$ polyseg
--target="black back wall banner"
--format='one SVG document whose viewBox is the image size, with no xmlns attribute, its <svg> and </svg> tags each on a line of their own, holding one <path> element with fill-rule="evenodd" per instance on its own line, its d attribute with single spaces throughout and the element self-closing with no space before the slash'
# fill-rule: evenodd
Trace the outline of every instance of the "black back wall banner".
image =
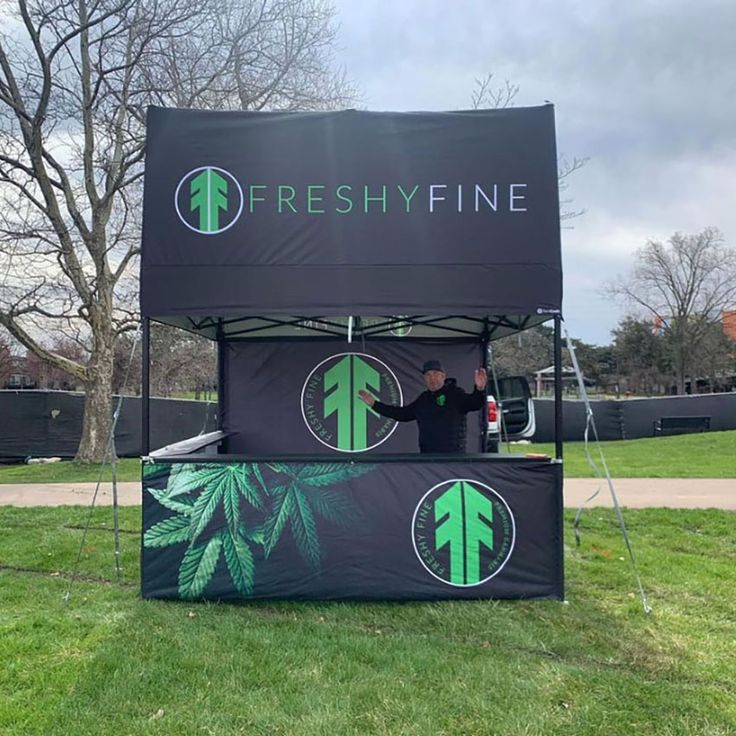
<svg viewBox="0 0 736 736">
<path fill-rule="evenodd" d="M 424 459 L 410 462 L 343 462 L 184 463 L 144 466 L 142 596 L 162 598 L 255 599 L 262 598 L 427 600 L 449 598 L 518 598 L 563 596 L 561 519 L 562 465 L 536 460 L 511 460 L 507 462 L 429 462 Z"/>
<path fill-rule="evenodd" d="M 440 359 L 447 373 L 467 392 L 473 391 L 473 371 L 481 365 L 479 344 L 475 343 L 424 344 L 415 342 L 385 341 L 349 343 L 338 341 L 301 341 L 288 343 L 242 341 L 227 343 L 227 372 L 229 379 L 223 426 L 237 433 L 228 439 L 227 452 L 238 454 L 313 454 L 414 453 L 418 451 L 416 422 L 397 423 L 374 414 L 357 397 L 358 390 L 364 387 L 386 403 L 405 404 L 413 400 L 425 389 L 420 369 L 427 359 Z M 472 453 L 480 451 L 481 411 L 467 414 L 467 452 Z"/>
<path fill-rule="evenodd" d="M 150 108 L 148 116 L 141 289 L 143 315 L 345 314 L 553 314 L 560 310 L 562 294 L 557 169 L 553 106 L 542 107 L 436 113 L 381 113 L 354 111 L 323 113 L 215 112 Z"/>
</svg>

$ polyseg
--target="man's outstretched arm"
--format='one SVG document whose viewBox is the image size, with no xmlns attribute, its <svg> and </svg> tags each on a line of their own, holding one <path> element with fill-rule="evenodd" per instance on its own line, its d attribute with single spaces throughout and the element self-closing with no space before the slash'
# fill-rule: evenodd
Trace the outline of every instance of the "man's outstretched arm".
<svg viewBox="0 0 736 736">
<path fill-rule="evenodd" d="M 405 406 L 398 406 L 385 404 L 377 400 L 368 392 L 361 389 L 358 393 L 359 398 L 377 413 L 400 422 L 406 422 L 416 420 L 415 409 L 415 401 Z"/>
</svg>

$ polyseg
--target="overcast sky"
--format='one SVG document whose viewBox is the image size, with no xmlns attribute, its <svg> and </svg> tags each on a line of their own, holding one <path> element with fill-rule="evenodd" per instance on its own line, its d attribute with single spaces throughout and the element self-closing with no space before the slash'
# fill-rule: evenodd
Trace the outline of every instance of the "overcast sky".
<svg viewBox="0 0 736 736">
<path fill-rule="evenodd" d="M 564 315 L 571 334 L 586 341 L 606 345 L 611 332 L 624 310 L 599 295 L 603 281 L 627 270 L 634 251 L 650 238 L 665 239 L 674 232 L 695 233 L 710 225 L 720 228 L 728 244 L 736 247 L 736 0 L 617 0 L 557 0 L 553 3 L 540 0 L 335 0 L 340 26 L 338 59 L 362 94 L 364 107 L 373 110 L 446 110 L 469 108 L 476 78 L 493 72 L 500 86 L 508 79 L 521 87 L 515 105 L 555 104 L 559 154 L 591 158 L 587 165 L 571 177 L 568 195 L 574 198 L 573 208 L 587 211 L 563 231 Z"/>
</svg>

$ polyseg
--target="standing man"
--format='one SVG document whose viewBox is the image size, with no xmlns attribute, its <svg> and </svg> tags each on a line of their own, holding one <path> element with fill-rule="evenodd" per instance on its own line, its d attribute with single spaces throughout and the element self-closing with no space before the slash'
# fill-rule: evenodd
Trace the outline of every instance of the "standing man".
<svg viewBox="0 0 736 736">
<path fill-rule="evenodd" d="M 448 379 L 440 361 L 430 360 L 424 364 L 422 371 L 427 390 L 422 393 L 410 404 L 403 406 L 388 405 L 376 400 L 371 394 L 364 390 L 358 392 L 359 398 L 377 413 L 400 422 L 417 421 L 419 436 L 419 448 L 421 453 L 464 453 L 466 446 L 466 413 L 484 408 L 487 376 L 484 368 L 475 369 L 474 380 L 475 387 L 472 393 L 468 394 L 456 385 L 455 379 Z"/>
</svg>

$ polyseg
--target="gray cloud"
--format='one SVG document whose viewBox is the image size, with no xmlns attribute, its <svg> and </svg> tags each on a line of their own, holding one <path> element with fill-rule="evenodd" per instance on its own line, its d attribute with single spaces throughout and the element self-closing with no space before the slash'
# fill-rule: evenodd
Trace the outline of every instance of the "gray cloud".
<svg viewBox="0 0 736 736">
<path fill-rule="evenodd" d="M 675 231 L 694 232 L 710 225 L 719 227 L 732 245 L 736 239 L 736 210 L 733 206 L 733 172 L 736 167 L 736 49 L 736 4 L 730 0 L 707 0 L 696 3 L 674 0 L 559 2 L 466 0 L 454 3 L 425 0 L 377 1 L 362 3 L 340 0 L 337 4 L 341 24 L 342 62 L 363 91 L 369 109 L 456 109 L 469 106 L 475 78 L 492 71 L 501 84 L 506 78 L 522 87 L 516 104 L 538 104 L 547 99 L 556 104 L 559 151 L 564 154 L 591 157 L 591 162 L 571 179 L 569 193 L 587 213 L 563 233 L 566 317 L 574 333 L 591 342 L 606 342 L 621 310 L 598 297 L 599 283 L 628 268 L 633 251 L 649 238 L 664 239 Z"/>
</svg>

